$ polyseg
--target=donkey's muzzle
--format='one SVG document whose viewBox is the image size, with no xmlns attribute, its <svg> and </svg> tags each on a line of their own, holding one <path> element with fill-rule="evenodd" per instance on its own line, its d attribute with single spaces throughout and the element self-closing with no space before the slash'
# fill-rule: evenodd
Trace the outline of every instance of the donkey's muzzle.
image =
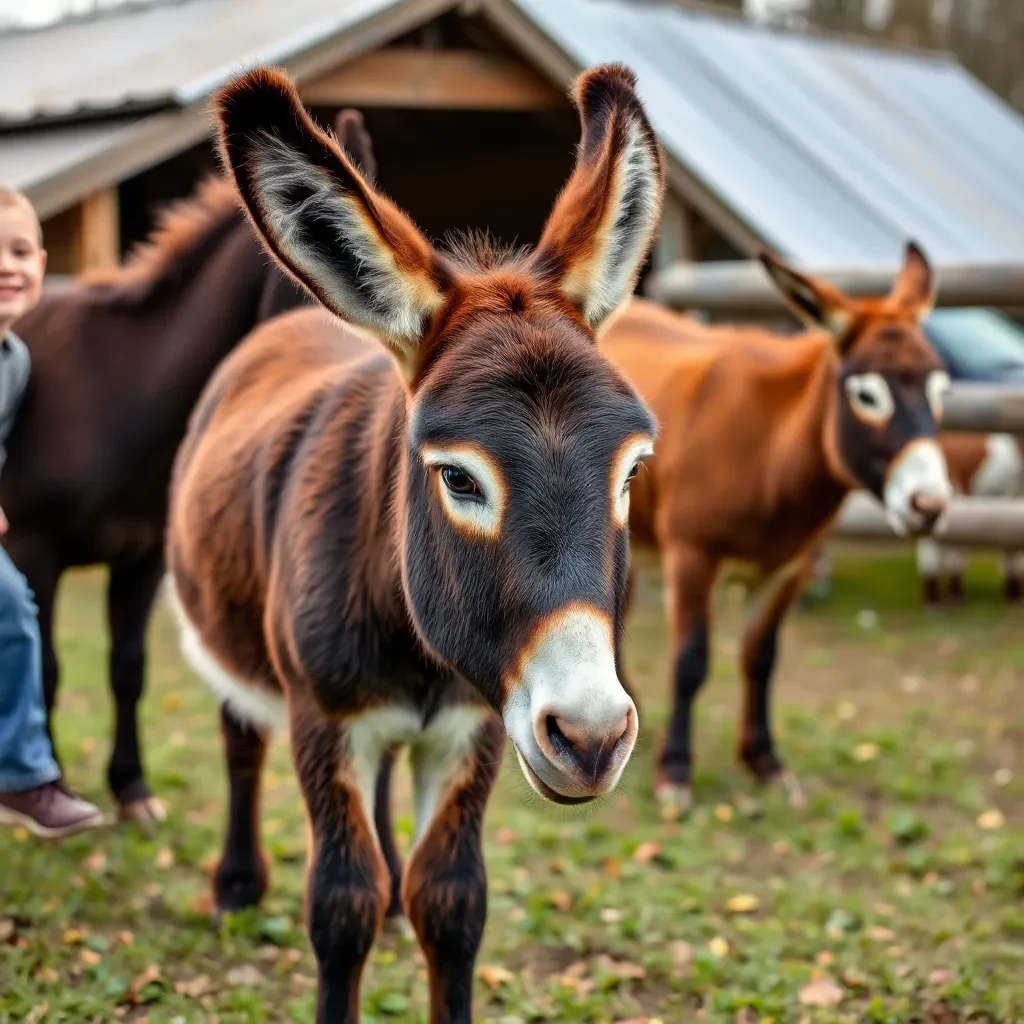
<svg viewBox="0 0 1024 1024">
<path fill-rule="evenodd" d="M 634 747 L 638 731 L 637 709 L 617 677 L 611 625 L 608 616 L 588 606 L 571 606 L 552 613 L 538 625 L 533 638 L 522 653 L 515 677 L 507 680 L 503 719 L 527 779 L 539 794 L 558 803 L 578 803 L 589 801 L 615 787 Z"/>
</svg>

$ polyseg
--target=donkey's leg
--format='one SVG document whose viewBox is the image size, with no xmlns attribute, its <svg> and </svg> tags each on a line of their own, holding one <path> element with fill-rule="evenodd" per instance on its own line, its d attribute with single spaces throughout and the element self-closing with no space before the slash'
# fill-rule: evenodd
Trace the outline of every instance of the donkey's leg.
<svg viewBox="0 0 1024 1024">
<path fill-rule="evenodd" d="M 967 553 L 964 549 L 952 547 L 942 546 L 943 567 L 946 576 L 948 596 L 951 602 L 959 604 L 966 600 L 964 577 L 967 561 Z"/>
<path fill-rule="evenodd" d="M 1005 550 L 1002 557 L 1004 596 L 1008 602 L 1019 602 L 1024 596 L 1024 584 L 1022 584 L 1022 568 L 1024 568 L 1024 559 L 1021 552 L 1012 550 Z"/>
<path fill-rule="evenodd" d="M 717 569 L 717 562 L 696 549 L 677 548 L 667 551 L 664 559 L 666 595 L 675 653 L 673 708 L 667 735 L 661 751 L 655 782 L 655 799 L 670 813 L 684 813 L 692 802 L 691 776 L 692 764 L 692 709 L 694 700 L 707 675 L 709 664 L 710 599 Z"/>
<path fill-rule="evenodd" d="M 936 540 L 927 537 L 916 541 L 916 558 L 923 602 L 927 605 L 936 605 L 942 601 L 942 581 L 943 549 Z"/>
<path fill-rule="evenodd" d="M 428 963 L 430 992 L 430 1024 L 471 1024 L 474 967 L 486 920 L 487 887 L 481 835 L 484 810 L 496 776 L 502 754 L 504 731 L 500 719 L 487 709 L 470 705 L 457 705 L 442 710 L 431 723 L 423 739 L 412 751 L 416 813 L 417 841 L 405 873 L 402 897 Z"/>
<path fill-rule="evenodd" d="M 785 613 L 797 597 L 813 570 L 813 562 L 809 557 L 789 564 L 765 579 L 749 595 L 741 647 L 741 664 L 745 687 L 738 751 L 741 760 L 759 780 L 766 782 L 779 779 L 786 784 L 793 806 L 802 806 L 805 799 L 794 776 L 785 769 L 775 750 L 770 725 L 770 690 L 777 654 L 779 625 Z"/>
<path fill-rule="evenodd" d="M 389 903 L 386 916 L 391 919 L 402 916 L 401 890 L 402 862 L 395 843 L 392 821 L 391 792 L 391 781 L 399 748 L 392 748 L 383 755 L 377 777 L 375 793 L 374 822 L 382 853 L 388 866 L 391 887 Z"/>
<path fill-rule="evenodd" d="M 388 870 L 374 833 L 371 802 L 382 749 L 372 765 L 365 756 L 358 765 L 353 763 L 350 738 L 359 721 L 345 725 L 325 716 L 314 703 L 293 692 L 290 703 L 291 741 L 295 766 L 309 814 L 311 841 L 307 878 L 306 923 L 318 965 L 317 1024 L 357 1024 L 359 1017 L 359 986 L 363 967 L 381 926 L 390 899 Z"/>
<path fill-rule="evenodd" d="M 109 662 L 110 681 L 115 701 L 115 738 L 108 769 L 108 783 L 117 801 L 123 818 L 149 824 L 164 820 L 166 812 L 164 803 L 153 796 L 144 777 L 138 730 L 138 705 L 144 689 L 146 666 L 146 632 L 155 596 L 163 576 L 162 548 L 156 547 L 137 559 L 111 563 L 107 597 L 111 644 Z"/>
<path fill-rule="evenodd" d="M 213 877 L 214 904 L 218 915 L 258 904 L 266 891 L 268 883 L 268 867 L 260 845 L 260 795 L 262 774 L 268 743 L 266 734 L 256 726 L 242 722 L 224 705 L 221 709 L 221 724 L 229 783 L 228 823 L 223 851 Z"/>
</svg>

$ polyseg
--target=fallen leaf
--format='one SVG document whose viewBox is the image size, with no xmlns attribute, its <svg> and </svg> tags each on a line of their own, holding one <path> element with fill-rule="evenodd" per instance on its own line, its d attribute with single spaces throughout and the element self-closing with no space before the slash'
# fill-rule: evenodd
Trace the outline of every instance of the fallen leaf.
<svg viewBox="0 0 1024 1024">
<path fill-rule="evenodd" d="M 640 980 L 647 977 L 647 971 L 640 965 L 627 961 L 616 961 L 605 953 L 596 958 L 595 964 L 603 973 L 622 980 Z"/>
<path fill-rule="evenodd" d="M 552 873 L 563 875 L 567 873 L 568 869 L 568 863 L 563 857 L 557 857 L 552 862 L 551 867 Z"/>
<path fill-rule="evenodd" d="M 930 973 L 928 979 L 931 984 L 942 985 L 947 984 L 953 981 L 955 976 L 952 972 L 946 969 L 936 969 Z"/>
<path fill-rule="evenodd" d="M 604 874 L 610 877 L 616 878 L 621 875 L 622 868 L 622 864 L 620 860 L 614 857 L 610 857 L 605 859 L 602 865 L 602 870 Z"/>
<path fill-rule="evenodd" d="M 154 862 L 156 867 L 161 870 L 166 870 L 170 868 L 174 865 L 175 860 L 173 851 L 168 848 L 163 848 L 158 853 Z"/>
<path fill-rule="evenodd" d="M 131 945 L 134 941 L 134 936 L 132 932 L 128 930 L 123 930 L 115 934 L 115 941 L 119 944 L 125 946 Z"/>
<path fill-rule="evenodd" d="M 40 982 L 55 983 L 59 980 L 59 976 L 56 970 L 48 966 L 43 966 L 35 973 L 34 978 Z"/>
<path fill-rule="evenodd" d="M 977 822 L 978 826 L 983 829 L 989 830 L 1002 828 L 1005 824 L 1005 820 L 1004 816 L 1000 810 L 993 808 L 984 812 L 978 817 Z"/>
<path fill-rule="evenodd" d="M 243 988 L 254 987 L 262 984 L 264 979 L 260 971 L 252 964 L 243 964 L 228 971 L 225 977 L 226 982 L 233 987 Z"/>
<path fill-rule="evenodd" d="M 756 911 L 760 905 L 759 899 L 755 895 L 746 893 L 733 896 L 726 902 L 726 907 L 729 912 L 737 914 L 750 913 Z"/>
<path fill-rule="evenodd" d="M 79 954 L 81 961 L 90 966 L 94 966 L 102 962 L 102 955 L 95 951 L 90 949 L 82 949 Z"/>
<path fill-rule="evenodd" d="M 714 937 L 709 942 L 708 947 L 713 956 L 720 959 L 726 957 L 729 953 L 730 949 L 729 944 L 723 937 Z"/>
<path fill-rule="evenodd" d="M 844 701 L 838 706 L 837 714 L 840 720 L 847 721 L 852 720 L 857 714 L 857 706 L 848 701 Z"/>
<path fill-rule="evenodd" d="M 11 942 L 15 935 L 16 931 L 15 923 L 13 919 L 0 919 L 0 944 L 7 944 Z"/>
<path fill-rule="evenodd" d="M 137 993 L 150 984 L 157 981 L 161 978 L 161 969 L 155 964 L 150 964 L 134 978 L 131 984 L 131 991 Z"/>
<path fill-rule="evenodd" d="M 570 894 L 564 891 L 556 890 L 549 894 L 549 901 L 552 906 L 561 911 L 567 911 L 571 908 L 572 902 L 572 898 Z"/>
<path fill-rule="evenodd" d="M 103 851 L 97 850 L 81 861 L 81 866 L 87 870 L 94 872 L 102 872 L 106 867 L 109 860 Z"/>
<path fill-rule="evenodd" d="M 817 953 L 815 957 L 815 962 L 822 966 L 829 966 L 834 960 L 834 956 L 832 952 L 827 950 L 822 950 Z"/>
<path fill-rule="evenodd" d="M 882 942 L 890 942 L 895 938 L 895 934 L 891 929 L 881 926 L 871 926 L 865 929 L 864 934 L 869 938 L 875 941 Z"/>
<path fill-rule="evenodd" d="M 692 947 L 686 942 L 681 940 L 673 943 L 671 947 L 671 954 L 673 963 L 676 968 L 684 968 L 692 961 L 693 955 Z"/>
<path fill-rule="evenodd" d="M 515 979 L 515 975 L 510 971 L 500 965 L 484 964 L 477 967 L 477 974 L 487 987 L 494 991 L 511 982 Z"/>
<path fill-rule="evenodd" d="M 715 807 L 714 814 L 716 819 L 721 822 L 728 822 L 732 820 L 734 816 L 734 810 L 730 805 L 724 804 L 720 804 Z"/>
<path fill-rule="evenodd" d="M 621 922 L 624 916 L 621 910 L 614 908 L 605 908 L 600 911 L 599 916 L 602 922 L 608 924 L 612 924 Z"/>
<path fill-rule="evenodd" d="M 841 1002 L 844 997 L 843 989 L 830 977 L 826 976 L 811 982 L 800 991 L 799 1000 L 803 1005 L 827 1007 L 836 1005 Z"/>
<path fill-rule="evenodd" d="M 49 1007 L 47 1001 L 37 1005 L 31 1009 L 25 1018 L 26 1024 L 36 1024 L 44 1018 L 49 1011 Z"/>
<path fill-rule="evenodd" d="M 63 933 L 62 938 L 64 943 L 70 945 L 80 944 L 83 940 L 84 936 L 83 930 L 73 927 L 68 927 Z"/>
<path fill-rule="evenodd" d="M 499 845 L 506 846 L 510 845 L 515 842 L 516 837 L 514 832 L 510 829 L 506 827 L 502 827 L 497 830 L 495 837 L 496 841 Z"/>
<path fill-rule="evenodd" d="M 176 982 L 174 987 L 176 992 L 188 998 L 197 999 L 209 991 L 211 987 L 211 980 L 208 975 L 202 974 L 192 978 Z"/>
<path fill-rule="evenodd" d="M 161 701 L 162 708 L 166 711 L 174 711 L 180 709 L 182 703 L 180 694 L 176 692 L 171 692 L 164 695 Z"/>
<path fill-rule="evenodd" d="M 641 863 L 649 863 L 662 852 L 662 848 L 661 844 L 651 841 L 640 843 L 634 852 L 633 857 L 634 861 Z"/>
<path fill-rule="evenodd" d="M 856 746 L 853 751 L 853 756 L 856 761 L 861 762 L 865 762 L 876 759 L 879 753 L 879 748 L 875 743 L 867 742 Z"/>
</svg>

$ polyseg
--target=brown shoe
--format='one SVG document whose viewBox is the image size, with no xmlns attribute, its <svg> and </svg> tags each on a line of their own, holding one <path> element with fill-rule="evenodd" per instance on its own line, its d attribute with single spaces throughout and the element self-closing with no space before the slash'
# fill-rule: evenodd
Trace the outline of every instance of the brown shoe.
<svg viewBox="0 0 1024 1024">
<path fill-rule="evenodd" d="M 0 793 L 0 825 L 22 826 L 37 837 L 48 839 L 62 838 L 106 823 L 107 818 L 96 806 L 82 799 L 57 781 L 23 791 Z"/>
</svg>

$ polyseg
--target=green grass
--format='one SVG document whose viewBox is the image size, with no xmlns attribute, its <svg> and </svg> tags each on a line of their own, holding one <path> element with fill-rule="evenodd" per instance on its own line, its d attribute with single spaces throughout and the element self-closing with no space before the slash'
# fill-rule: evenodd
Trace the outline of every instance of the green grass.
<svg viewBox="0 0 1024 1024">
<path fill-rule="evenodd" d="M 937 612 L 920 609 L 910 557 L 860 551 L 838 557 L 833 597 L 827 604 L 791 618 L 784 633 L 776 703 L 778 745 L 809 793 L 802 812 L 750 784 L 732 757 L 739 696 L 734 660 L 739 600 L 731 590 L 719 596 L 713 677 L 699 699 L 695 812 L 682 823 L 662 822 L 650 796 L 653 751 L 666 721 L 668 658 L 657 569 L 645 560 L 628 637 L 628 664 L 641 700 L 642 740 L 619 793 L 594 812 L 560 811 L 531 799 L 514 763 L 508 759 L 489 810 L 486 829 L 491 898 L 476 1004 L 478 1019 L 491 1021 L 660 1022 L 1024 1021 L 1024 687 L 1023 613 L 1001 605 L 993 563 L 979 559 L 972 568 L 968 607 Z M 275 743 L 268 778 L 263 829 L 273 864 L 272 888 L 263 910 L 239 916 L 218 931 L 209 923 L 208 877 L 221 835 L 224 782 L 214 701 L 182 665 L 163 609 L 151 629 L 149 694 L 143 707 L 145 746 L 151 783 L 171 804 L 170 819 L 152 839 L 127 826 L 49 846 L 12 833 L 0 834 L 0 1021 L 311 1021 L 314 968 L 301 920 L 305 827 L 285 744 Z M 99 573 L 71 577 L 61 598 L 60 633 L 65 674 L 58 722 L 60 746 L 73 784 L 109 806 L 102 782 L 111 729 Z M 405 937 L 385 934 L 367 971 L 363 988 L 364 1022 L 424 1021 L 426 988 L 422 957 Z M 403 770 L 398 792 L 400 840 L 410 841 L 409 785 Z"/>
</svg>

